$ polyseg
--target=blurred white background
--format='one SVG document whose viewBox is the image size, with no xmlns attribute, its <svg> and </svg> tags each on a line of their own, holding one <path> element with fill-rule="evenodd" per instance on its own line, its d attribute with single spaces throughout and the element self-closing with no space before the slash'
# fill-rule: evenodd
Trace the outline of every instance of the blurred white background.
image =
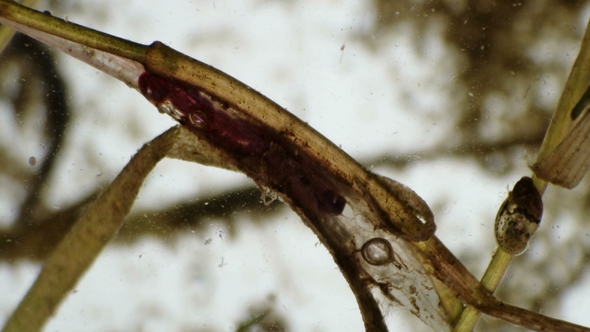
<svg viewBox="0 0 590 332">
<path fill-rule="evenodd" d="M 75 1 L 53 15 L 146 45 L 156 40 L 226 72 L 287 108 L 361 162 L 388 153 L 408 153 L 455 145 L 448 134 L 456 130 L 454 109 L 472 93 L 455 81 L 462 65 L 460 51 L 448 47 L 442 40 L 442 24 L 432 24 L 417 43 L 417 33 L 405 24 L 378 35 L 368 33 L 379 18 L 368 1 L 117 1 Z M 198 232 L 188 232 L 166 240 L 146 236 L 130 245 L 117 242 L 107 247 L 46 327 L 46 331 L 234 331 L 248 306 L 272 303 L 291 331 L 362 331 L 363 325 L 356 301 L 331 257 L 312 232 L 286 207 L 273 222 L 258 223 L 257 214 L 240 214 L 237 230 L 227 230 L 223 223 L 213 220 Z M 56 173 L 44 196 L 56 210 L 66 206 L 112 180 L 141 146 L 176 123 L 160 113 L 137 92 L 68 56 L 58 55 L 58 62 L 67 77 L 74 122 Z M 416 162 L 401 171 L 379 166 L 372 169 L 412 187 L 435 211 L 439 237 L 478 278 L 482 274 L 495 247 L 493 224 L 496 211 L 511 186 L 523 175 L 531 175 L 526 164 L 534 158 L 536 150 L 515 156 L 521 164 L 508 174 L 490 174 L 470 159 L 442 158 Z M 179 161 L 166 160 L 159 164 L 145 183 L 134 209 L 165 206 L 249 184 L 246 176 Z M 5 321 L 40 272 L 40 263 L 22 260 L 14 263 L 0 262 L 0 325 Z M 543 313 L 589 326 L 590 274 L 582 282 L 570 288 L 557 307 Z M 387 319 L 392 332 L 428 330 L 402 308 L 390 308 Z M 556 43 L 539 49 L 547 57 L 562 57 L 566 69 L 577 55 L 577 45 Z M 557 242 L 579 231 L 549 218 L 543 221 L 544 231 Z M 549 76 L 544 91 L 536 91 L 540 103 L 556 104 L 563 82 Z M 552 254 L 550 245 L 533 241 L 525 259 L 517 258 L 514 265 Z M 507 280 L 522 278 L 529 287 L 545 287 L 542 276 L 512 275 L 509 269 Z M 16 212 L 8 196 L 0 209 L 1 221 L 8 225 Z M 22 148 L 26 158 L 42 153 L 34 142 Z M 501 99 L 492 105 L 497 108 L 512 107 L 511 102 Z M 371 50 L 362 41 L 371 38 L 379 47 Z M 565 191 L 550 188 L 546 200 Z M 586 21 L 581 18 L 578 27 L 583 32 Z"/>
</svg>

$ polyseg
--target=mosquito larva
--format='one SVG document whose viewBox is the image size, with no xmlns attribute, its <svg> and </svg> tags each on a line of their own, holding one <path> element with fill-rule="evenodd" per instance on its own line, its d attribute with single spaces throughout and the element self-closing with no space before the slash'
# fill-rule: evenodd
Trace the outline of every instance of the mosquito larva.
<svg viewBox="0 0 590 332">
<path fill-rule="evenodd" d="M 498 245 L 504 251 L 513 255 L 518 255 L 523 253 L 526 249 L 530 239 L 538 227 L 542 218 L 543 206 L 541 195 L 534 185 L 532 179 L 528 177 L 522 177 L 516 184 L 500 208 L 496 217 L 495 224 L 495 234 Z"/>
</svg>

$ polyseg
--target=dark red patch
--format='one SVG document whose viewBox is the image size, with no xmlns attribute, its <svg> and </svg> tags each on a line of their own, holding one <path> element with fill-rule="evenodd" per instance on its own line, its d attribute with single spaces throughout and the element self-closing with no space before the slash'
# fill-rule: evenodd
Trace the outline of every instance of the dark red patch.
<svg viewBox="0 0 590 332">
<path fill-rule="evenodd" d="M 266 186 L 286 195 L 302 207 L 332 214 L 341 214 L 347 201 L 332 188 L 328 179 L 329 173 L 317 162 L 306 153 L 280 135 L 273 129 L 258 123 L 252 123 L 231 115 L 223 105 L 230 104 L 223 102 L 215 103 L 197 87 L 184 82 L 155 74 L 146 72 L 139 76 L 138 85 L 143 95 L 154 104 L 160 106 L 170 103 L 180 115 L 180 122 L 200 137 L 203 137 L 230 153 L 238 163 L 238 167 L 248 175 Z"/>
<path fill-rule="evenodd" d="M 158 106 L 166 102 L 171 103 L 184 117 L 180 122 L 184 125 L 207 136 L 218 144 L 237 153 L 249 155 L 259 155 L 268 149 L 269 140 L 261 131 L 242 120 L 231 116 L 219 106 L 215 106 L 211 99 L 206 96 L 197 88 L 184 82 L 167 78 L 163 76 L 146 72 L 139 76 L 138 84 L 141 92 L 150 101 Z"/>
</svg>

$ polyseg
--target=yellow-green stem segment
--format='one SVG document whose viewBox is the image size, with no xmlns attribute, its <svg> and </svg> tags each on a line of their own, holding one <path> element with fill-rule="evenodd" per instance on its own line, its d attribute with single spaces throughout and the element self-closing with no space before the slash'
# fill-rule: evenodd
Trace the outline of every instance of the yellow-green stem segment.
<svg viewBox="0 0 590 332">
<path fill-rule="evenodd" d="M 0 0 L 0 16 L 6 19 L 45 33 L 96 49 L 139 62 L 143 57 L 147 48 L 146 46 L 107 34 L 54 17 L 50 14 L 42 13 L 31 9 L 12 1 L 4 0 Z"/>
</svg>

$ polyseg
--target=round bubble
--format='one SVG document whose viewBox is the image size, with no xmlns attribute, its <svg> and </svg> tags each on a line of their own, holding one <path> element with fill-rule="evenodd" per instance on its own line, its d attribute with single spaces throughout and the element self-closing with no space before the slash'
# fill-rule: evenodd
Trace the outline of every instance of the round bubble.
<svg viewBox="0 0 590 332">
<path fill-rule="evenodd" d="M 380 238 L 373 238 L 365 243 L 361 249 L 361 253 L 363 257 L 369 264 L 376 265 L 383 265 L 392 262 L 393 258 L 393 250 L 390 243 L 386 239 Z"/>
</svg>

